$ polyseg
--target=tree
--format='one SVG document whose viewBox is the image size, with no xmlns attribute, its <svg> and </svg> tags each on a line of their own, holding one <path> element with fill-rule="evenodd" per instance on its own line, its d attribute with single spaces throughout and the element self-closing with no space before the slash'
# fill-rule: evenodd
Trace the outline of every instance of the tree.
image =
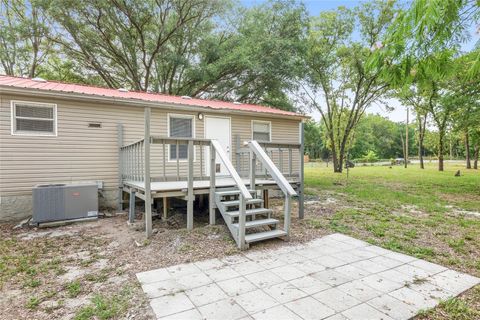
<svg viewBox="0 0 480 320">
<path fill-rule="evenodd" d="M 443 170 L 443 160 L 445 131 L 456 107 L 453 102 L 454 92 L 444 86 L 451 86 L 449 80 L 451 68 L 452 58 L 458 55 L 460 45 L 468 36 L 467 30 L 480 16 L 480 7 L 477 0 L 446 0 L 442 1 L 414 0 L 408 10 L 400 12 L 388 32 L 385 53 L 392 57 L 394 66 L 389 76 L 391 83 L 396 86 L 403 87 L 417 86 L 417 91 L 429 103 L 421 103 L 425 108 L 415 108 L 422 111 L 416 114 L 426 116 L 430 113 L 438 131 L 438 148 L 439 170 Z M 473 78 L 480 70 L 480 51 L 476 51 L 468 69 L 462 72 Z M 422 142 L 424 136 L 420 131 L 419 136 L 419 142 Z M 421 124 L 426 123 L 426 117 L 417 122 Z"/>
<path fill-rule="evenodd" d="M 379 100 L 388 87 L 388 83 L 383 80 L 382 75 L 388 67 L 388 61 L 384 60 L 377 63 L 372 63 L 372 59 L 376 50 L 383 50 L 381 40 L 395 13 L 393 1 L 375 1 L 362 5 L 354 10 L 349 10 L 341 7 L 335 11 L 323 12 L 318 17 L 313 19 L 311 24 L 307 42 L 307 53 L 305 59 L 304 77 L 300 81 L 304 94 L 304 100 L 310 108 L 318 110 L 321 115 L 328 139 L 328 144 L 332 151 L 334 167 L 334 172 L 342 172 L 344 159 L 355 128 L 368 107 L 373 103 Z M 359 30 L 359 37 L 354 36 L 354 29 Z"/>
<path fill-rule="evenodd" d="M 305 153 L 309 155 L 311 159 L 316 159 L 323 158 L 325 155 L 328 156 L 323 142 L 322 129 L 321 125 L 317 123 L 313 120 L 309 120 L 305 122 L 304 129 L 304 139 Z"/>
<path fill-rule="evenodd" d="M 424 169 L 424 161 L 423 157 L 424 153 L 424 142 L 425 134 L 429 112 L 428 103 L 432 97 L 427 95 L 421 90 L 420 90 L 418 81 L 411 83 L 405 80 L 405 84 L 394 91 L 393 96 L 397 98 L 404 105 L 408 107 L 412 107 L 415 113 L 417 129 L 416 137 L 418 148 L 419 165 L 421 169 Z"/>
<path fill-rule="evenodd" d="M 188 54 L 197 48 L 192 31 L 197 29 L 202 31 L 209 27 L 210 19 L 224 7 L 220 1 L 190 1 L 184 0 L 144 1 L 102 0 L 93 2 L 84 0 L 44 0 L 43 7 L 60 27 L 61 36 L 57 40 L 65 52 L 75 61 L 81 62 L 86 69 L 94 70 L 109 87 L 116 88 L 127 86 L 133 89 L 145 91 L 154 87 L 155 71 L 164 72 L 165 78 L 171 78 L 167 70 L 156 70 L 159 59 L 171 61 L 177 50 L 183 49 L 183 47 L 178 48 L 178 43 L 188 48 L 179 53 L 179 59 L 188 58 Z"/>
<path fill-rule="evenodd" d="M 423 60 L 433 53 L 442 51 L 446 49 L 451 49 L 458 48 L 460 43 L 469 38 L 467 29 L 478 22 L 480 18 L 480 7 L 477 0 L 444 0 L 440 1 L 422 0 L 414 0 L 411 4 L 408 10 L 400 11 L 394 23 L 389 31 L 388 42 L 392 44 L 390 47 L 391 54 L 398 60 L 403 61 L 403 66 L 408 74 L 410 70 L 415 68 L 415 62 L 419 60 Z M 469 75 L 473 75 L 480 72 L 480 51 L 475 53 L 474 61 L 468 70 Z M 401 72 L 396 74 L 401 77 Z"/>
<path fill-rule="evenodd" d="M 350 150 L 350 156 L 354 159 L 360 159 L 367 151 L 372 150 L 382 159 L 387 159 L 401 157 L 403 153 L 402 148 L 401 133 L 403 134 L 405 128 L 403 123 L 396 123 L 380 115 L 372 114 L 366 114 L 359 122 L 354 132 L 353 139 Z M 409 151 L 412 152 L 414 134 L 413 128 L 409 125 Z"/>
<path fill-rule="evenodd" d="M 9 75 L 35 77 L 38 73 L 38 68 L 45 60 L 51 52 L 52 41 L 49 36 L 49 31 L 51 26 L 48 25 L 48 19 L 38 5 L 37 1 L 17 0 L 0 0 L 0 72 Z"/>
<path fill-rule="evenodd" d="M 378 161 L 378 155 L 372 150 L 370 150 L 364 154 L 361 159 L 363 162 L 370 163 Z"/>
<path fill-rule="evenodd" d="M 286 92 L 292 85 L 291 77 L 300 59 L 307 18 L 305 8 L 293 1 L 273 1 L 249 8 L 236 7 L 231 1 L 179 0 L 148 0 L 144 1 L 106 0 L 93 1 L 81 0 L 42 0 L 43 7 L 58 27 L 59 36 L 55 38 L 66 57 L 89 74 L 93 74 L 109 87 L 114 88 L 124 87 L 129 89 L 164 93 L 271 105 L 285 109 L 292 109 L 292 103 Z"/>
<path fill-rule="evenodd" d="M 448 93 L 452 104 L 456 106 L 452 117 L 453 129 L 462 134 L 465 146 L 466 169 L 471 169 L 471 146 L 474 146 L 473 154 L 475 158 L 476 131 L 480 129 L 480 88 L 478 84 L 480 81 L 480 73 L 473 75 L 469 75 L 468 72 L 475 60 L 477 53 L 474 51 L 457 57 L 451 67 L 455 70 L 447 83 Z"/>
</svg>

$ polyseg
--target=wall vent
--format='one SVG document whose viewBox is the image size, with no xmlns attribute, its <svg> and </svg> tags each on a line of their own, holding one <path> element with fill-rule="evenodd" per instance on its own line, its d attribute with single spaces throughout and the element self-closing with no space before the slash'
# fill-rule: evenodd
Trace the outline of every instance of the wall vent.
<svg viewBox="0 0 480 320">
<path fill-rule="evenodd" d="M 102 124 L 100 123 L 88 123 L 88 127 L 91 128 L 101 128 L 102 126 Z"/>
</svg>

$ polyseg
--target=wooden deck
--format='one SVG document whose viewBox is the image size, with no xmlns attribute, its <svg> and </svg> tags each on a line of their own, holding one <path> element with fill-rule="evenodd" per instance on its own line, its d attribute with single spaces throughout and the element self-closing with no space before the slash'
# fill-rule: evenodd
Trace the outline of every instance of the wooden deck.
<svg viewBox="0 0 480 320">
<path fill-rule="evenodd" d="M 284 230 L 270 235 L 258 234 L 258 240 L 274 237 L 283 237 L 288 238 L 291 215 L 291 202 L 295 197 L 298 201 L 298 216 L 303 219 L 303 134 L 300 143 L 268 143 L 251 140 L 241 144 L 238 135 L 235 157 L 236 168 L 232 163 L 230 157 L 217 140 L 177 137 L 167 137 L 151 136 L 150 129 L 151 107 L 146 107 L 144 111 L 144 138 L 126 145 L 123 142 L 123 126 L 118 123 L 118 145 L 119 171 L 118 178 L 119 186 L 118 209 L 122 211 L 125 201 L 124 192 L 129 193 L 129 222 L 133 222 L 135 215 L 135 197 L 145 201 L 145 211 L 144 215 L 146 236 L 152 236 L 152 205 L 161 203 L 154 199 L 163 198 L 163 217 L 168 215 L 168 198 L 178 197 L 187 201 L 187 230 L 193 229 L 194 201 L 203 202 L 206 197 L 199 195 L 208 195 L 209 224 L 215 225 L 217 208 L 230 207 L 232 200 L 238 208 L 238 222 L 227 218 L 226 222 L 239 248 L 246 249 L 251 241 L 246 238 L 246 218 L 247 214 L 254 219 L 256 214 L 250 215 L 252 209 L 248 203 L 257 201 L 262 207 L 256 209 L 268 209 L 268 190 L 280 190 L 284 197 Z M 152 176 L 151 167 L 151 144 L 160 145 L 160 154 L 163 161 L 163 179 L 156 181 L 159 177 Z M 166 159 L 166 149 L 176 145 L 176 171 L 176 179 L 172 181 L 167 180 Z M 209 149 L 209 157 L 204 159 L 200 151 L 200 177 L 195 176 L 195 149 Z M 186 178 L 181 177 L 185 170 L 180 170 L 180 158 L 179 149 L 181 145 L 187 147 L 185 166 Z M 217 165 L 219 159 L 229 176 L 204 175 L 203 162 L 210 173 L 222 172 Z M 299 153 L 300 168 L 294 173 L 293 160 L 294 150 Z M 236 199 L 224 198 L 220 195 L 227 190 L 235 193 Z M 254 223 L 271 224 L 270 210 L 262 210 L 268 213 L 268 217 L 261 222 Z M 273 161 L 274 149 L 278 152 L 278 168 Z M 263 195 L 261 201 L 255 200 L 258 195 L 257 190 L 262 190 Z M 219 210 L 225 218 L 230 212 L 226 210 Z M 248 179 L 239 173 L 248 173 Z M 288 161 L 285 167 L 284 158 Z M 275 221 L 274 229 L 279 221 Z"/>
<path fill-rule="evenodd" d="M 182 196 L 186 194 L 188 190 L 188 180 L 182 181 L 173 181 L 151 182 L 150 189 L 153 197 L 169 197 Z M 194 194 L 205 194 L 209 193 L 210 187 L 210 180 L 198 180 L 193 183 Z M 145 192 L 145 181 L 140 181 L 127 180 L 123 182 L 124 189 L 134 189 L 138 192 L 143 193 Z M 276 182 L 272 179 L 256 179 L 256 189 L 277 189 L 278 187 Z M 232 188 L 236 186 L 235 182 L 232 178 L 216 176 L 216 188 Z M 294 184 L 298 184 L 298 179 L 291 178 L 293 179 L 289 179 L 289 183 Z M 250 179 L 243 178 L 243 182 L 247 185 L 249 185 Z"/>
</svg>

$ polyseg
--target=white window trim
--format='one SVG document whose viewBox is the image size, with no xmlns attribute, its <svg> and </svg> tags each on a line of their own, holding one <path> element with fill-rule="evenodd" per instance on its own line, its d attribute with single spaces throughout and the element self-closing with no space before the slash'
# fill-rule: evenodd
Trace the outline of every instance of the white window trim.
<svg viewBox="0 0 480 320">
<path fill-rule="evenodd" d="M 195 115 L 186 114 L 182 114 L 168 113 L 167 116 L 167 136 L 170 138 L 176 138 L 170 136 L 170 117 L 177 118 L 192 119 L 192 138 L 195 138 L 196 134 L 195 135 L 196 131 Z M 178 159 L 171 159 L 170 154 L 170 149 L 171 151 L 170 145 L 167 149 L 167 162 L 172 163 L 176 163 Z M 194 158 L 193 160 L 195 163 L 196 159 L 196 149 L 194 145 Z M 188 162 L 188 159 L 179 159 L 178 162 Z"/>
<path fill-rule="evenodd" d="M 57 137 L 58 133 L 57 128 L 58 121 L 57 116 L 57 104 L 49 103 L 43 103 L 31 101 L 11 100 L 10 104 L 11 106 L 11 136 L 38 136 L 53 137 Z M 53 108 L 54 133 L 41 132 L 29 131 L 16 131 L 16 104 L 26 104 L 34 106 L 43 107 Z"/>
<path fill-rule="evenodd" d="M 253 141 L 254 131 L 254 124 L 255 122 L 260 123 L 265 123 L 269 124 L 269 141 L 259 141 L 262 142 L 272 142 L 272 123 L 271 121 L 257 120 L 252 120 L 251 123 L 251 138 Z"/>
</svg>

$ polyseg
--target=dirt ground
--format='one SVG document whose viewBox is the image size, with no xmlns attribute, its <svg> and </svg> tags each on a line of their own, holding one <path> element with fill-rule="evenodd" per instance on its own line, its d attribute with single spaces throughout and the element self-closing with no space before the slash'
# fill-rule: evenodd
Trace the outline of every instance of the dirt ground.
<svg viewBox="0 0 480 320">
<path fill-rule="evenodd" d="M 123 214 L 88 222 L 49 228 L 22 228 L 14 230 L 14 225 L 6 224 L 0 225 L 2 236 L 0 242 L 0 319 L 86 319 L 93 318 L 104 319 L 115 318 L 138 319 L 152 319 L 153 315 L 135 277 L 135 273 L 161 267 L 235 254 L 239 252 L 220 215 L 217 220 L 217 225 L 209 226 L 207 212 L 195 217 L 194 231 L 189 232 L 185 229 L 186 221 L 184 213 L 178 212 L 165 221 L 154 217 L 154 235 L 148 240 L 144 237 L 143 224 L 141 220 L 132 225 L 127 225 L 127 216 Z M 292 236 L 289 242 L 277 240 L 252 245 L 250 251 L 304 242 L 329 233 L 325 230 L 307 227 L 304 221 L 299 221 L 294 213 L 292 220 Z M 282 212 L 281 207 L 275 208 L 280 204 L 273 201 L 272 206 L 276 212 Z"/>
<path fill-rule="evenodd" d="M 0 242 L 0 319 L 150 319 L 154 317 L 135 277 L 135 273 L 161 267 L 236 254 L 238 250 L 221 218 L 217 217 L 217 225 L 208 226 L 208 213 L 204 210 L 196 210 L 194 230 L 187 232 L 185 215 L 182 210 L 172 211 L 168 220 L 154 219 L 154 235 L 148 240 L 144 237 L 143 224 L 140 219 L 133 225 L 127 225 L 127 217 L 124 213 L 92 222 L 78 223 L 52 228 L 27 228 L 13 229 L 14 225 L 0 224 L 1 237 Z M 361 210 L 356 203 L 340 201 L 342 194 L 321 193 L 307 196 L 305 200 L 305 219 L 298 220 L 296 205 L 292 211 L 292 225 L 290 241 L 274 240 L 252 245 L 250 250 L 259 250 L 301 243 L 335 232 L 342 232 L 337 215 L 344 210 Z M 355 229 L 356 224 L 352 222 L 350 234 L 368 241 L 372 237 L 360 228 Z M 480 292 L 479 287 L 459 298 L 470 305 L 478 305 L 472 301 Z M 435 313 L 421 315 L 421 319 L 450 319 L 442 316 L 444 305 Z M 277 219 L 282 211 L 282 201 L 271 201 Z M 411 208 L 404 208 L 404 214 L 417 215 Z"/>
</svg>

